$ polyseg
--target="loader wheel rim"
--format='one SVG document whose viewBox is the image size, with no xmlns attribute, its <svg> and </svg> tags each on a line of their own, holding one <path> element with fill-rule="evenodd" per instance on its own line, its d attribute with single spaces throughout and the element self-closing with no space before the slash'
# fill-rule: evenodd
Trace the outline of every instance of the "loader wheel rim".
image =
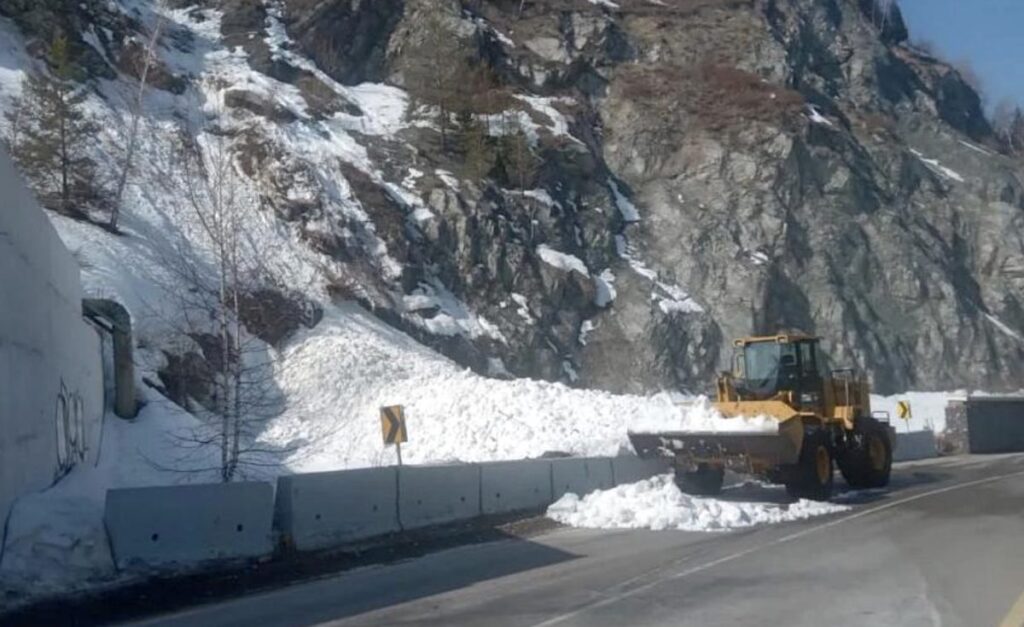
<svg viewBox="0 0 1024 627">
<path fill-rule="evenodd" d="M 820 485 L 825 485 L 828 483 L 831 460 L 827 449 L 823 446 L 819 446 L 816 452 L 815 457 L 816 473 L 818 481 Z"/>
<path fill-rule="evenodd" d="M 873 470 L 877 471 L 881 471 L 885 469 L 886 454 L 885 445 L 879 437 L 874 436 L 869 439 L 868 448 L 870 463 Z"/>
</svg>

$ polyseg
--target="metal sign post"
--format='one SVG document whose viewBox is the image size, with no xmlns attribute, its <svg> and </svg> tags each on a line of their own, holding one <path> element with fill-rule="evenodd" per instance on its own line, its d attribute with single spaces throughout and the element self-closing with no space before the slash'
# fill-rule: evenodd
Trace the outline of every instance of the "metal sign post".
<svg viewBox="0 0 1024 627">
<path fill-rule="evenodd" d="M 380 410 L 380 416 L 383 440 L 385 445 L 394 444 L 396 448 L 397 462 L 400 467 L 402 465 L 401 448 L 401 443 L 408 441 L 403 405 L 383 407 Z"/>
</svg>

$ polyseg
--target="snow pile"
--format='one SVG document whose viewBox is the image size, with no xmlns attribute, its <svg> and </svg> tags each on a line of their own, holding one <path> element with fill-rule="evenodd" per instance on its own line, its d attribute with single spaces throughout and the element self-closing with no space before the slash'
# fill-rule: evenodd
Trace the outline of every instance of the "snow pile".
<svg viewBox="0 0 1024 627">
<path fill-rule="evenodd" d="M 260 435 L 261 442 L 297 451 L 283 462 L 290 473 L 394 464 L 394 452 L 381 444 L 378 416 L 380 406 L 404 404 L 410 441 L 403 445 L 403 460 L 409 463 L 445 461 L 482 461 L 536 457 L 553 450 L 580 455 L 611 455 L 631 450 L 627 432 L 646 427 L 714 431 L 775 429 L 775 422 L 765 418 L 723 420 L 704 398 L 683 397 L 684 403 L 666 393 L 646 397 L 611 394 L 603 391 L 574 389 L 558 383 L 529 380 L 496 380 L 475 375 L 390 327 L 355 306 L 328 307 L 319 326 L 296 337 L 284 354 L 279 381 L 289 409 Z"/>
<path fill-rule="evenodd" d="M 572 527 L 611 529 L 640 529 L 698 531 L 718 531 L 791 521 L 832 514 L 849 510 L 848 506 L 802 499 L 793 503 L 784 504 L 752 501 L 735 501 L 718 498 L 699 498 L 682 493 L 676 485 L 671 475 L 661 475 L 651 479 L 606 490 L 595 491 L 583 497 L 569 493 L 547 508 L 547 517 Z"/>
</svg>

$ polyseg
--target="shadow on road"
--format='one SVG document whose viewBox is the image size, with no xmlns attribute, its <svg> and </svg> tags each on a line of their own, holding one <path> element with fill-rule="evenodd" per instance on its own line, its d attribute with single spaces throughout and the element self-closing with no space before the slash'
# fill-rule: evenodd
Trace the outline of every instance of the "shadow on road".
<svg viewBox="0 0 1024 627">
<path fill-rule="evenodd" d="M 545 518 L 511 522 L 506 518 L 482 523 L 454 525 L 395 535 L 375 544 L 329 552 L 283 555 L 262 563 L 237 564 L 231 567 L 174 576 L 155 576 L 134 584 L 89 596 L 46 601 L 5 614 L 0 610 L 0 624 L 5 626 L 26 625 L 103 625 L 150 617 L 145 625 L 169 625 L 224 624 L 283 625 L 311 624 L 353 616 L 493 579 L 578 558 L 578 556 L 531 541 L 523 536 L 550 526 Z M 251 616 L 233 606 L 232 599 L 262 594 L 273 597 L 275 592 L 302 583 L 304 611 L 296 613 L 294 589 L 288 597 L 290 603 L 261 602 L 250 606 Z M 202 623 L 195 623 L 186 612 L 178 615 L 171 613 L 213 603 L 224 603 L 222 607 L 206 608 Z M 481 544 L 474 551 L 460 551 L 458 547 Z M 295 623 L 299 614 L 310 623 Z M 353 569 L 358 569 L 358 576 L 348 576 Z"/>
</svg>

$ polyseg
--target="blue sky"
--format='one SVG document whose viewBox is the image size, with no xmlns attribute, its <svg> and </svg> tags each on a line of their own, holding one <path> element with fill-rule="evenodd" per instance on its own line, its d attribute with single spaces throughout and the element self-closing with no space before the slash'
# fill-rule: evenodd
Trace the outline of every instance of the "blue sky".
<svg viewBox="0 0 1024 627">
<path fill-rule="evenodd" d="M 898 0 L 913 40 L 928 40 L 935 44 L 937 51 L 943 58 L 953 61 L 964 59 L 969 61 L 982 80 L 987 104 L 990 108 L 1004 98 L 1011 98 L 1024 107 L 1024 0 Z"/>
</svg>

